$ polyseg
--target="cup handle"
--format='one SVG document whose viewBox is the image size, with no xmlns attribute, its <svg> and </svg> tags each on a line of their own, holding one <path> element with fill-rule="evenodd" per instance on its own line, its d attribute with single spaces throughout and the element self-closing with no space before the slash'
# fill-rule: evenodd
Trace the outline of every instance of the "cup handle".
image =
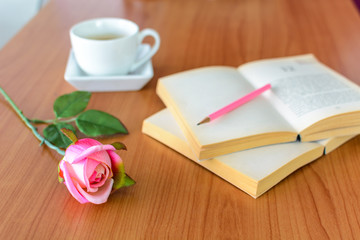
<svg viewBox="0 0 360 240">
<path fill-rule="evenodd" d="M 160 39 L 159 35 L 155 30 L 151 29 L 144 29 L 139 33 L 138 38 L 138 43 L 140 44 L 143 40 L 145 37 L 149 36 L 153 37 L 155 41 L 154 44 L 148 53 L 147 53 L 140 59 L 139 59 L 131 66 L 130 71 L 131 72 L 135 70 L 143 64 L 149 60 L 150 60 L 153 55 L 158 51 L 160 44 Z"/>
</svg>

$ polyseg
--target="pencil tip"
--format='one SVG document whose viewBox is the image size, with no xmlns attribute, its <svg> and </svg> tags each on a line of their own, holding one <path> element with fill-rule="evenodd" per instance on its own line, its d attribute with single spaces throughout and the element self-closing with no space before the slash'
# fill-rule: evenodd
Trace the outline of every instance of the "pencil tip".
<svg viewBox="0 0 360 240">
<path fill-rule="evenodd" d="M 209 117 L 207 117 L 205 118 L 200 122 L 196 124 L 199 125 L 200 125 L 204 123 L 210 122 L 210 118 Z"/>
</svg>

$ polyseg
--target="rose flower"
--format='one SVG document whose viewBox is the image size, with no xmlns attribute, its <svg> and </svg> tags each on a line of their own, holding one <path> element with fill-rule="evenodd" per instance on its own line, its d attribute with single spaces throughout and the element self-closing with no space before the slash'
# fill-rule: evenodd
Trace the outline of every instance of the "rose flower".
<svg viewBox="0 0 360 240">
<path fill-rule="evenodd" d="M 125 174 L 123 163 L 119 155 L 114 152 L 116 144 L 110 145 L 104 145 L 93 139 L 86 138 L 78 140 L 67 148 L 65 152 L 65 155 L 59 164 L 59 180 L 64 183 L 73 197 L 81 203 L 85 203 L 89 202 L 97 204 L 105 203 L 112 191 L 124 186 L 132 185 L 135 182 Z M 123 144 L 117 149 L 125 148 Z"/>
</svg>

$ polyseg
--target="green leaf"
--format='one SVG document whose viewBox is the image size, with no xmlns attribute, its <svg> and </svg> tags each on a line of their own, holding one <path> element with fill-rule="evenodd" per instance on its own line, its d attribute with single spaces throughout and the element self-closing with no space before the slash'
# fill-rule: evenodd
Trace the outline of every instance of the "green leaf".
<svg viewBox="0 0 360 240">
<path fill-rule="evenodd" d="M 124 164 L 121 162 L 119 165 L 112 169 L 113 171 L 113 177 L 114 181 L 112 189 L 114 191 L 124 186 L 125 182 L 125 178 L 126 174 L 125 173 Z"/>
<path fill-rule="evenodd" d="M 115 117 L 107 113 L 101 111 L 95 110 L 87 110 L 79 115 L 76 119 L 76 124 L 81 132 L 89 136 L 94 137 L 102 135 L 110 135 L 114 134 L 119 133 L 127 134 L 128 132 L 121 122 Z"/>
<path fill-rule="evenodd" d="M 120 142 L 113 142 L 115 143 L 110 144 L 116 148 L 114 149 L 121 150 L 127 150 L 126 146 L 124 146 L 126 145 Z"/>
<path fill-rule="evenodd" d="M 124 165 L 125 164 L 121 163 L 116 171 L 113 171 L 113 177 L 114 181 L 112 189 L 112 191 L 116 191 L 118 189 L 122 187 L 127 187 L 135 184 L 136 182 L 130 177 L 125 173 Z"/>
<path fill-rule="evenodd" d="M 124 186 L 125 187 L 127 187 L 135 184 L 136 183 L 131 177 L 126 174 L 125 173 Z"/>
<path fill-rule="evenodd" d="M 75 130 L 74 131 L 66 128 L 62 128 L 61 131 L 72 143 L 76 143 L 78 140 L 74 132 Z"/>
<path fill-rule="evenodd" d="M 56 124 L 52 124 L 46 127 L 43 131 L 44 136 L 47 140 L 55 145 L 60 148 L 67 148 L 72 142 L 69 138 L 64 135 L 61 131 L 62 128 L 66 128 L 71 130 L 71 131 L 75 132 L 75 128 L 71 125 L 66 123 L 58 123 Z"/>
<path fill-rule="evenodd" d="M 83 111 L 87 106 L 91 96 L 91 92 L 78 91 L 76 91 L 69 94 L 66 94 L 59 97 L 55 100 L 53 108 L 55 114 L 57 118 L 63 118 L 75 116 Z"/>
<path fill-rule="evenodd" d="M 128 187 L 134 185 L 136 183 L 132 178 L 127 175 L 128 174 L 122 173 L 120 181 L 119 179 L 115 180 L 114 178 L 113 188 L 112 186 L 112 191 L 115 191 L 123 187 Z"/>
</svg>

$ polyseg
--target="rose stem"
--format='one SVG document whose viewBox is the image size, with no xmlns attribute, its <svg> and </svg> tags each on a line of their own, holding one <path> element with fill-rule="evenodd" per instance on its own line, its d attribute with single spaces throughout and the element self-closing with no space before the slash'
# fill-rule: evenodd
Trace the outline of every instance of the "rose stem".
<svg viewBox="0 0 360 240">
<path fill-rule="evenodd" d="M 44 144 L 48 146 L 50 148 L 57 151 L 59 154 L 64 155 L 65 153 L 65 152 L 48 141 L 37 132 L 37 130 L 29 121 L 23 114 L 22 112 L 16 105 L 13 101 L 1 87 L 0 86 L 0 91 L 4 97 L 6 101 L 7 100 L 14 110 L 22 120 L 27 126 L 27 127 L 31 129 L 34 135 L 37 139 L 41 141 L 41 143 L 40 145 Z"/>
</svg>

